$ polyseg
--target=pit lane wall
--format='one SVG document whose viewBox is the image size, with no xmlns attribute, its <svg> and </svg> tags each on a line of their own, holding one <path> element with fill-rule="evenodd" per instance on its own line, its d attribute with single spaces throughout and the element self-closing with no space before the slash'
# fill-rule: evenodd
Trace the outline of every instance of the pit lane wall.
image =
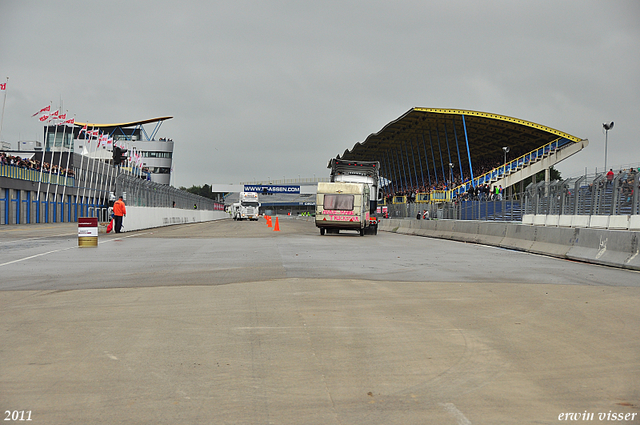
<svg viewBox="0 0 640 425">
<path fill-rule="evenodd" d="M 203 222 L 230 218 L 229 214 L 223 211 L 207 210 L 194 210 L 174 208 L 162 208 L 146 207 L 126 206 L 127 213 L 123 220 L 123 232 L 129 232 L 139 230 L 154 228 L 178 224 Z M 106 225 L 100 227 L 106 228 Z"/>
<path fill-rule="evenodd" d="M 640 270 L 640 231 L 599 229 L 579 227 L 578 228 L 541 226 L 517 223 L 449 220 L 383 219 L 380 224 L 380 230 L 410 235 L 416 235 L 489 245 L 561 258 L 629 269 Z"/>
</svg>

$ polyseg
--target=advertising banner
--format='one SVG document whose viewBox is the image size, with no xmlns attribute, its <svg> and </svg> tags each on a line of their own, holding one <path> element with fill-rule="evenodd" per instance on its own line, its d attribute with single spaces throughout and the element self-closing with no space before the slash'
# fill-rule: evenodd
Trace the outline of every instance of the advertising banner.
<svg viewBox="0 0 640 425">
<path fill-rule="evenodd" d="M 244 185 L 244 192 L 270 193 L 277 194 L 279 193 L 294 194 L 300 194 L 300 185 Z"/>
</svg>

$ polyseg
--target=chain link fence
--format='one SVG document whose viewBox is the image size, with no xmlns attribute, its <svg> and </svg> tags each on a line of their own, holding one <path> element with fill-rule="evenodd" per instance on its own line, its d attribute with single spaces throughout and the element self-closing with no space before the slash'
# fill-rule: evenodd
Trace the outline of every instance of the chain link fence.
<svg viewBox="0 0 640 425">
<path fill-rule="evenodd" d="M 608 177 L 605 173 L 593 174 L 549 183 L 541 182 L 528 185 L 524 191 L 505 198 L 492 195 L 471 199 L 456 199 L 452 202 L 419 202 L 390 204 L 386 206 L 389 218 L 418 218 L 441 219 L 507 221 L 522 221 L 523 214 L 566 215 L 633 215 L 640 214 L 640 198 L 639 193 L 640 173 L 630 169 Z"/>
</svg>

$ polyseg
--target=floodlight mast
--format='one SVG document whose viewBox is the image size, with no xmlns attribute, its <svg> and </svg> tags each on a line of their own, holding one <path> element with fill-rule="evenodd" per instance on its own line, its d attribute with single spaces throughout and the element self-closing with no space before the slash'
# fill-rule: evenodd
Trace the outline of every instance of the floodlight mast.
<svg viewBox="0 0 640 425">
<path fill-rule="evenodd" d="M 603 123 L 603 127 L 605 131 L 605 145 L 604 166 L 604 170 L 605 174 L 607 172 L 606 167 L 607 169 L 607 161 L 608 141 L 608 131 L 614 127 L 614 122 L 609 122 L 611 123 Z"/>
<path fill-rule="evenodd" d="M 506 158 L 507 154 L 510 150 L 511 149 L 507 146 L 503 147 L 502 146 L 502 150 L 504 151 L 504 163 L 506 166 Z"/>
</svg>

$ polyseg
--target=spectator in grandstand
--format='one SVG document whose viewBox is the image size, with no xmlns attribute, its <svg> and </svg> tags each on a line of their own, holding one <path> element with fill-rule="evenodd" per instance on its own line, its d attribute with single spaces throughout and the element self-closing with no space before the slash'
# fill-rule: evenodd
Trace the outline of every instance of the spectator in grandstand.
<svg viewBox="0 0 640 425">
<path fill-rule="evenodd" d="M 610 169 L 608 173 L 607 171 L 606 177 L 609 184 L 610 183 L 612 182 L 614 177 L 614 173 L 612 169 Z"/>
</svg>

